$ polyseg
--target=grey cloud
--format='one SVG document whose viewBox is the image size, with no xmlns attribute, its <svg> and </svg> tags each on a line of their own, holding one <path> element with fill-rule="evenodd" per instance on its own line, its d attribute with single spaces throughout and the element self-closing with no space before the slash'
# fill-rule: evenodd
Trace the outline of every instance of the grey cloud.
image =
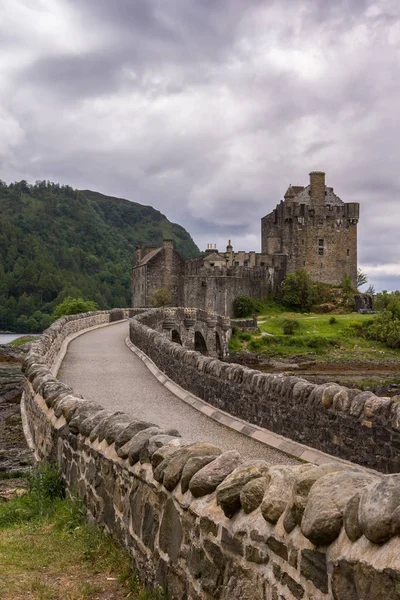
<svg viewBox="0 0 400 600">
<path fill-rule="evenodd" d="M 67 42 L 53 51 L 50 39 L 30 38 L 29 33 L 0 29 L 1 47 L 10 57 L 13 67 L 0 72 L 0 84 L 4 88 L 0 104 L 0 116 L 7 130 L 21 132 L 15 142 L 4 147 L 1 178 L 52 179 L 83 189 L 88 188 L 154 206 L 187 228 L 201 247 L 212 241 L 223 247 L 230 237 L 240 249 L 259 249 L 260 219 L 280 201 L 289 183 L 307 185 L 309 171 L 316 168 L 327 171 L 327 181 L 344 201 L 360 202 L 359 261 L 366 265 L 400 264 L 397 224 L 400 216 L 397 150 L 400 126 L 397 107 L 399 103 L 400 9 L 396 0 L 343 0 L 332 2 L 289 0 L 264 1 L 222 0 L 135 0 L 54 0 L 54 5 L 64 10 L 64 22 L 58 25 L 73 34 L 76 22 L 82 27 L 77 48 Z M 400 275 L 375 280 L 400 288 Z"/>
</svg>

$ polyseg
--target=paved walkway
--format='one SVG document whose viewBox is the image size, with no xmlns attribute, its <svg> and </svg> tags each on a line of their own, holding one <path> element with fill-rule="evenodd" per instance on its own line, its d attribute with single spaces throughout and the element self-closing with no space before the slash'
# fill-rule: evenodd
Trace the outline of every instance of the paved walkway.
<svg viewBox="0 0 400 600">
<path fill-rule="evenodd" d="M 296 460 L 279 451 L 230 429 L 210 419 L 179 399 L 157 381 L 140 359 L 127 348 L 124 341 L 128 333 L 128 323 L 125 322 L 88 332 L 78 337 L 69 344 L 67 353 L 59 372 L 59 378 L 87 399 L 97 401 L 110 410 L 122 410 L 136 419 L 148 420 L 163 428 L 177 428 L 185 440 L 211 442 L 225 450 L 238 450 L 243 457 L 264 459 L 272 464 L 299 464 Z"/>
</svg>

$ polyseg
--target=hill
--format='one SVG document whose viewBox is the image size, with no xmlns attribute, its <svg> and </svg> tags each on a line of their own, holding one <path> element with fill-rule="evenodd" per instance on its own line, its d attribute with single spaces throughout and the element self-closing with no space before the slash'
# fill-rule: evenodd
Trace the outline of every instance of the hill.
<svg viewBox="0 0 400 600">
<path fill-rule="evenodd" d="M 131 268 L 135 260 L 135 245 L 160 246 L 164 237 L 172 238 L 178 251 L 185 257 L 195 257 L 199 251 L 187 231 L 182 227 L 169 221 L 163 214 L 151 207 L 87 190 L 79 191 L 70 187 L 43 181 L 30 186 L 24 181 L 7 185 L 0 180 L 0 329 L 21 332 L 42 330 L 50 324 L 50 316 L 56 305 L 69 295 L 95 301 L 101 309 L 130 305 L 130 290 Z"/>
</svg>

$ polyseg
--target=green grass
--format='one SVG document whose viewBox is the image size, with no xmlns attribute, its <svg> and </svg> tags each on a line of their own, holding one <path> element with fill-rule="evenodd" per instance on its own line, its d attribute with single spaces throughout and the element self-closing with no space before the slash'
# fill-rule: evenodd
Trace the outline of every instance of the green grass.
<svg viewBox="0 0 400 600">
<path fill-rule="evenodd" d="M 143 587 L 137 574 L 132 569 L 128 553 L 113 543 L 110 537 L 101 530 L 86 523 L 84 507 L 80 501 L 65 496 L 58 472 L 51 468 L 43 467 L 31 478 L 29 492 L 8 502 L 0 504 L 0 600 L 25 600 L 28 596 L 32 600 L 90 600 L 111 598 L 115 600 L 163 600 L 162 592 L 148 590 Z"/>
<path fill-rule="evenodd" d="M 231 338 L 229 346 L 230 352 L 252 351 L 271 357 L 295 357 L 301 359 L 313 358 L 318 361 L 328 362 L 357 361 L 361 362 L 368 361 L 380 362 L 387 361 L 397 361 L 400 357 L 400 351 L 389 349 L 379 342 L 366 340 L 358 335 L 360 328 L 371 320 L 371 316 L 357 313 L 343 314 L 334 314 L 334 321 L 331 314 L 303 313 L 285 311 L 282 306 L 272 303 L 264 306 L 263 314 L 258 317 L 259 334 L 252 334 L 239 332 Z M 298 322 L 294 335 L 284 335 L 284 324 L 289 320 Z"/>
<path fill-rule="evenodd" d="M 19 338 L 18 338 L 10 342 L 9 341 L 9 345 L 18 346 L 20 346 L 29 342 L 31 342 L 37 339 L 37 336 L 24 336 Z"/>
</svg>

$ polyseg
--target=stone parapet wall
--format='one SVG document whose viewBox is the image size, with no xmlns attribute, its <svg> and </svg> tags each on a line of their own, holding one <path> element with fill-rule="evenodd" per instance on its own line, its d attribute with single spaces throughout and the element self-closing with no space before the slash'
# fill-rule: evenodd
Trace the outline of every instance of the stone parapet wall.
<svg viewBox="0 0 400 600">
<path fill-rule="evenodd" d="M 236 451 L 224 452 L 209 443 L 186 443 L 175 429 L 167 431 L 120 413 L 110 413 L 97 403 L 77 397 L 69 387 L 55 379 L 49 370 L 57 357 L 52 347 L 60 348 L 68 334 L 112 320 L 109 314 L 103 312 L 65 318 L 57 322 L 34 345 L 23 366 L 27 378 L 23 399 L 25 426 L 39 460 L 57 460 L 69 489 L 82 498 L 92 519 L 107 529 L 129 552 L 144 581 L 151 585 L 161 585 L 172 600 L 250 599 L 261 600 L 394 600 L 399 598 L 400 564 L 399 522 L 396 509 L 400 502 L 400 476 L 375 474 L 333 464 L 318 467 L 308 464 L 293 466 L 270 466 L 262 461 L 244 462 Z M 157 343 L 171 342 L 142 323 L 151 317 L 147 312 L 132 320 Z"/>
<path fill-rule="evenodd" d="M 214 406 L 239 418 L 335 456 L 387 473 L 396 473 L 400 471 L 400 396 L 389 398 L 378 397 L 371 392 L 345 388 L 335 383 L 316 385 L 298 377 L 264 373 L 239 365 L 225 363 L 178 346 L 156 331 L 155 321 L 162 318 L 162 312 L 143 313 L 130 322 L 130 340 L 153 360 L 158 367 L 180 386 Z"/>
</svg>

